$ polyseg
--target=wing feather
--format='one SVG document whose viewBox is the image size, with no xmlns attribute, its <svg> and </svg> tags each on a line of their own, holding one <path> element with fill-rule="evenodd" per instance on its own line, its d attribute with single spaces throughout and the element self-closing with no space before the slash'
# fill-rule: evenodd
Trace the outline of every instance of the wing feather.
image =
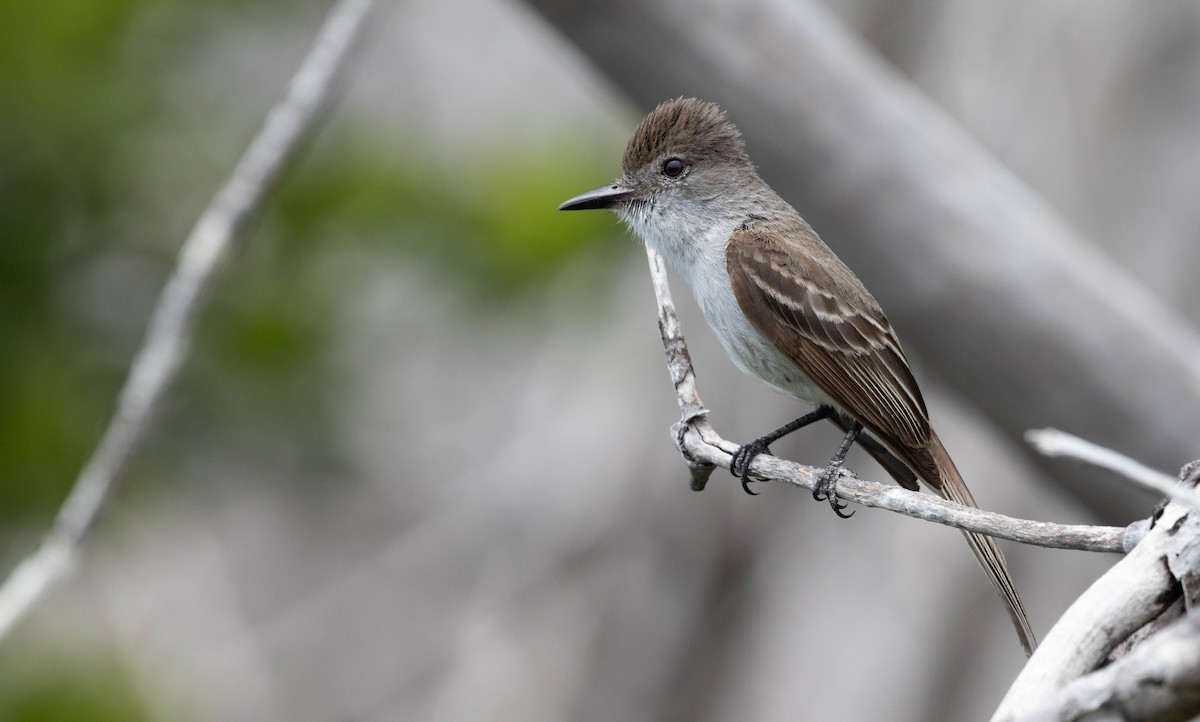
<svg viewBox="0 0 1200 722">
<path fill-rule="evenodd" d="M 853 274 L 824 245 L 803 222 L 783 233 L 743 228 L 732 235 L 726 251 L 727 268 L 737 303 L 757 330 L 787 355 L 819 387 L 851 415 L 886 442 L 919 449 L 928 443 L 930 427 L 925 403 L 894 333 L 882 310 Z M 781 239 L 798 239 L 791 245 Z"/>
</svg>

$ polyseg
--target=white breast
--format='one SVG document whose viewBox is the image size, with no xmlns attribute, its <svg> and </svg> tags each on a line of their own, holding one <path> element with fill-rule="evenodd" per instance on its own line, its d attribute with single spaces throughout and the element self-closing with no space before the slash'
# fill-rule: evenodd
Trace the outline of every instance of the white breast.
<svg viewBox="0 0 1200 722">
<path fill-rule="evenodd" d="M 728 239 L 740 224 L 718 218 L 701 219 L 692 214 L 674 214 L 660 205 L 645 216 L 625 218 L 633 230 L 650 246 L 662 254 L 689 284 L 709 325 L 731 359 L 743 372 L 766 383 L 779 392 L 811 403 L 836 406 L 791 360 L 755 330 L 739 307 L 733 293 L 726 267 L 725 250 Z M 685 235 L 692 229 L 701 237 L 700 243 Z"/>
</svg>

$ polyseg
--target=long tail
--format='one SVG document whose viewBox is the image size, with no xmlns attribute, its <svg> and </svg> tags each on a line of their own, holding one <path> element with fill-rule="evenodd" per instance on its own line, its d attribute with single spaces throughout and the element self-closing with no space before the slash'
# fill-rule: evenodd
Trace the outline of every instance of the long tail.
<svg viewBox="0 0 1200 722">
<path fill-rule="evenodd" d="M 908 458 L 902 459 L 890 449 L 869 437 L 860 437 L 860 443 L 902 487 L 914 490 L 918 489 L 917 476 L 925 480 L 930 487 L 940 495 L 959 504 L 979 508 L 941 441 L 931 428 L 929 446 L 921 450 L 906 449 Z M 1026 654 L 1030 656 L 1037 645 L 1036 638 L 1002 552 L 991 537 L 971 532 L 962 532 L 974 555 L 1004 603 Z M 851 421 L 836 414 L 829 419 L 845 431 L 849 430 Z"/>
<path fill-rule="evenodd" d="M 1005 558 L 992 536 L 963 531 L 964 535 L 974 555 L 1003 601 L 1022 645 L 1027 655 L 1031 655 L 1037 644 L 1036 636 L 1027 617 L 1025 609 L 1009 571 Z M 928 479 L 929 483 L 943 497 L 965 506 L 977 507 L 972 495 L 939 438 L 932 431 L 928 450 L 940 478 L 940 485 L 935 485 L 933 479 Z"/>
</svg>

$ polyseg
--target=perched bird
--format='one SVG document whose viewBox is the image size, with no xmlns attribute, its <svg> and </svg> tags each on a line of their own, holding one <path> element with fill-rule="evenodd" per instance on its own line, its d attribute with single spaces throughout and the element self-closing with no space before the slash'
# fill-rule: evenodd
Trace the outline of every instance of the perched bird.
<svg viewBox="0 0 1200 722">
<path fill-rule="evenodd" d="M 858 442 L 905 488 L 917 490 L 919 480 L 945 498 L 970 507 L 976 503 L 929 420 L 925 403 L 894 330 L 875 299 L 847 266 L 824 243 L 806 221 L 761 179 L 746 152 L 741 134 L 717 105 L 690 97 L 663 102 L 639 123 L 625 149 L 620 176 L 614 183 L 565 201 L 559 210 L 611 209 L 649 246 L 662 254 L 691 286 L 703 314 L 730 358 L 741 370 L 785 394 L 813 404 L 816 410 L 737 449 L 730 470 L 746 484 L 751 461 L 781 437 L 815 421 L 828 418 L 847 434 L 819 482 L 813 496 L 828 500 L 838 516 L 846 516 L 835 492 L 836 477 L 852 444 Z M 1000 549 L 989 536 L 964 531 L 969 546 L 1005 604 L 1026 653 L 1032 653 L 1037 641 Z"/>
</svg>

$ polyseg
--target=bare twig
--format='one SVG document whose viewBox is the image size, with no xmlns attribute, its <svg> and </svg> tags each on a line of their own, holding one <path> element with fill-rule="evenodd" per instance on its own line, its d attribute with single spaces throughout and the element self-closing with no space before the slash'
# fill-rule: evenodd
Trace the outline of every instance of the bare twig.
<svg viewBox="0 0 1200 722">
<path fill-rule="evenodd" d="M 1137 485 L 1187 504 L 1200 511 L 1200 494 L 1189 488 L 1180 484 L 1179 480 L 1144 465 L 1128 456 L 1057 429 L 1041 429 L 1026 431 L 1026 440 L 1042 454 L 1053 457 L 1070 457 L 1109 470 L 1126 478 Z"/>
<path fill-rule="evenodd" d="M 301 67 L 292 78 L 285 97 L 274 106 L 229 177 L 202 214 L 181 249 L 176 265 L 156 304 L 145 337 L 133 361 L 114 414 L 40 546 L 14 569 L 0 588 L 0 641 L 4 638 L 42 596 L 70 570 L 80 544 L 84 541 L 151 427 L 164 398 L 184 360 L 204 294 L 227 251 L 259 209 L 287 165 L 314 128 L 322 110 L 328 104 L 337 81 L 361 35 L 374 0 L 341 0 L 331 11 Z"/>
<path fill-rule="evenodd" d="M 861 480 L 844 470 L 837 481 L 837 494 L 841 499 L 999 538 L 1047 547 L 1118 553 L 1129 550 L 1140 537 L 1142 526 L 1134 524 L 1129 528 L 1057 524 L 1019 519 L 960 505 L 933 495 L 909 491 L 899 487 Z M 676 445 L 691 470 L 693 488 L 700 490 L 715 467 L 729 467 L 731 453 L 737 449 L 737 445 L 722 439 L 708 422 L 708 412 L 699 398 L 690 358 L 673 303 L 663 260 L 655 251 L 647 249 L 647 254 L 658 306 L 659 324 L 671 378 L 675 386 L 682 413 L 681 419 L 673 428 Z M 765 454 L 754 459 L 750 469 L 757 478 L 782 481 L 812 490 L 822 470 L 796 464 Z"/>
<path fill-rule="evenodd" d="M 681 419 L 672 428 L 677 448 L 681 451 L 691 473 L 691 487 L 697 491 L 703 490 L 714 468 L 710 463 L 697 461 L 686 451 L 685 434 L 696 425 L 711 431 L 705 419 L 708 412 L 699 397 L 695 382 L 695 376 L 690 357 L 672 300 L 668 283 L 665 262 L 661 255 L 647 247 L 647 255 L 653 284 L 658 302 L 658 323 L 667 358 L 668 367 L 682 413 Z"/>
</svg>

